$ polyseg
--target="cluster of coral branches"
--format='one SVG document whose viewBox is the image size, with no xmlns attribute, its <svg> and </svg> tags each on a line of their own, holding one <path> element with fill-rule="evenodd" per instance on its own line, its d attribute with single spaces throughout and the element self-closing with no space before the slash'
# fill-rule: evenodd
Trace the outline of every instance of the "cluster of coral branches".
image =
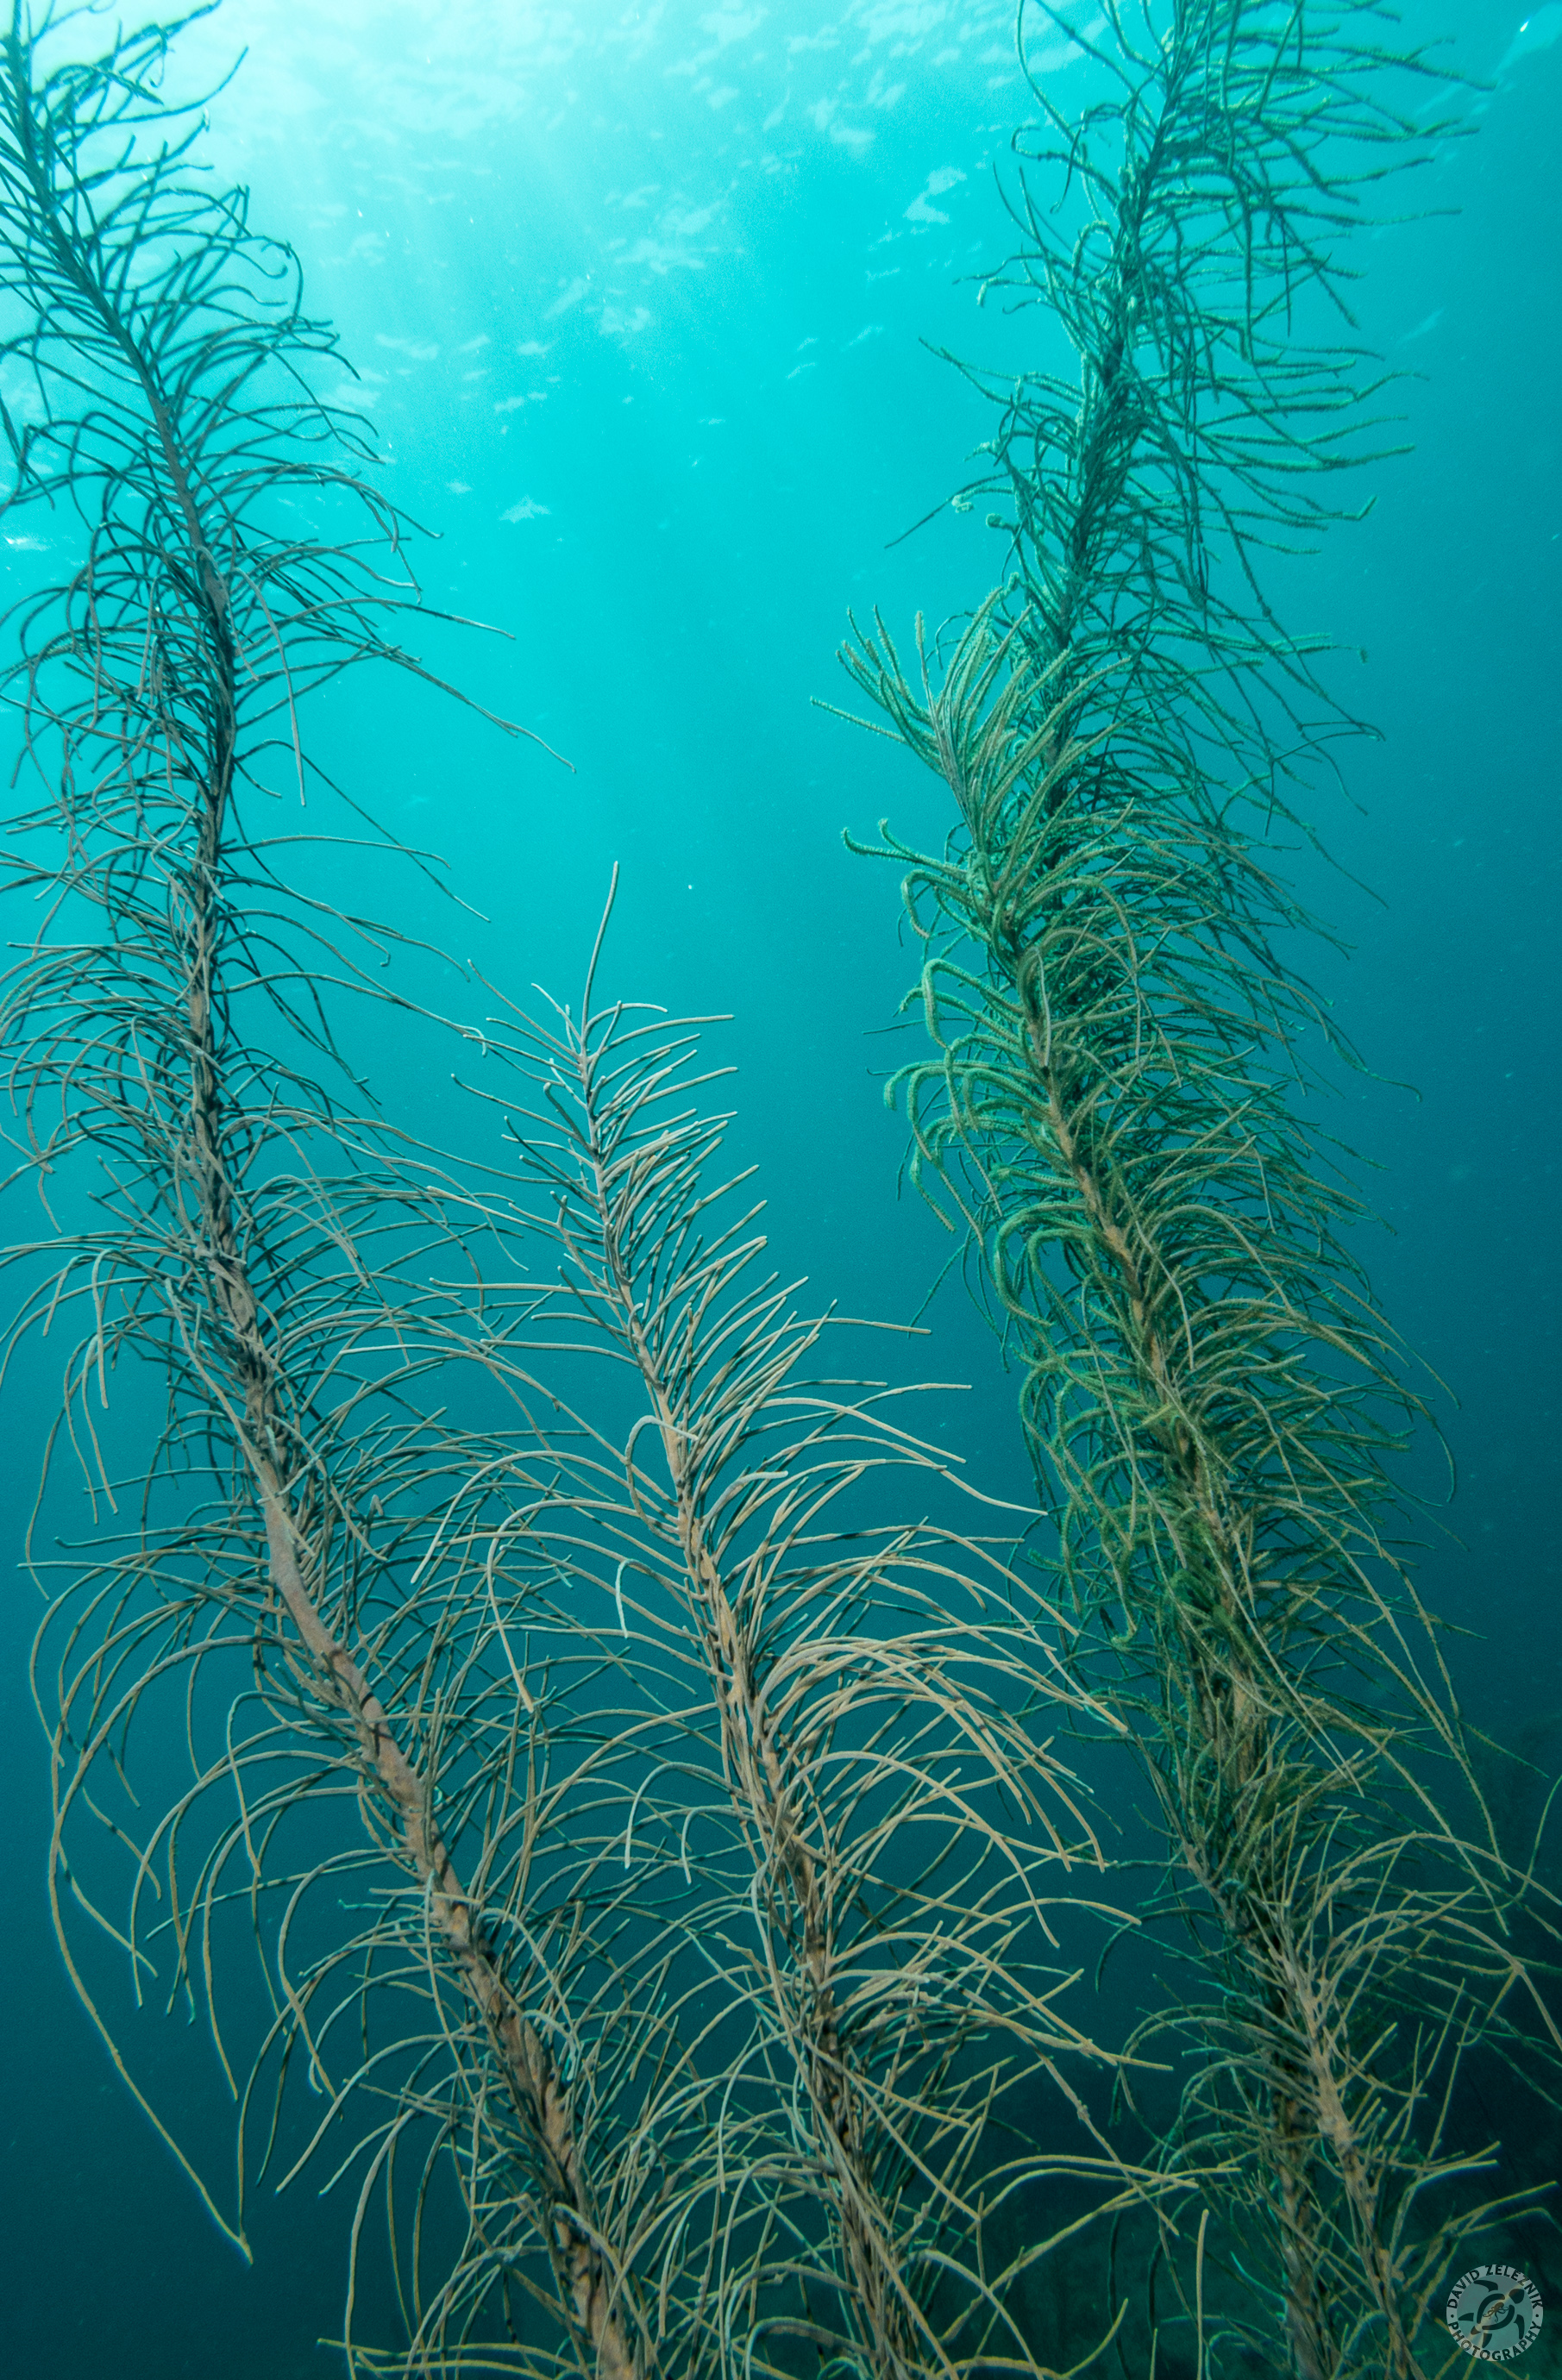
<svg viewBox="0 0 1562 2380">
<path fill-rule="evenodd" d="M 1400 1558 L 1387 1469 L 1412 1409 L 1342 1232 L 1354 1213 L 1298 1105 L 1324 1016 L 1274 948 L 1295 919 L 1263 843 L 1342 717 L 1261 595 L 1256 559 L 1324 516 L 1328 473 L 1377 449 L 1373 370 L 1310 334 L 1341 289 L 1332 252 L 1374 183 L 1431 137 L 1385 96 L 1424 68 L 1385 57 L 1371 1 L 1211 0 L 1078 32 L 1101 97 L 1023 140 L 1018 258 L 992 285 L 1041 301 L 1074 346 L 1078 374 L 1007 382 L 983 474 L 1017 566 L 946 661 L 909 682 L 883 631 L 852 649 L 852 672 L 958 806 L 948 849 L 902 858 L 934 1050 L 901 1077 L 924 1182 L 952 1200 L 1022 1371 L 1022 1417 L 1059 1534 L 1050 1568 L 970 1527 L 958 1471 L 885 1389 L 817 1377 L 830 1323 L 797 1319 L 723 1160 L 696 1031 L 599 995 L 600 941 L 579 1009 L 443 1020 L 394 989 L 400 932 L 355 913 L 340 888 L 392 840 L 349 805 L 340 843 L 295 832 L 297 799 L 335 797 L 310 764 L 299 709 L 311 689 L 370 663 L 428 676 L 401 639 L 422 607 L 358 426 L 313 394 L 334 340 L 301 310 L 295 262 L 195 173 L 155 28 L 86 61 L 18 1 L 0 50 L 0 246 L 13 508 L 47 504 L 76 553 L 10 616 L 21 806 L 6 830 L 9 885 L 36 905 L 0 1002 L 18 1168 L 43 1202 L 6 1348 L 59 1330 L 70 1343 L 32 1551 L 53 1596 L 37 1674 L 55 1754 L 55 1904 L 72 1973 L 113 2046 L 121 1988 L 199 2009 L 238 2107 L 238 2200 L 194 2177 L 240 2240 L 245 2189 L 323 2168 L 352 2205 L 346 2355 L 360 2373 L 1032 2378 L 1116 2343 L 1127 2368 L 1242 2342 L 1309 2380 L 1410 2374 L 1489 2148 L 1449 2129 L 1462 2059 L 1524 2047 L 1543 2022 L 1511 1927 L 1520 1885 L 1483 1821 L 1450 1690 Z M 399 1000 L 409 1036 L 472 1075 L 464 1159 L 381 1121 L 350 1046 Z M 1153 1785 L 1165 1853 L 1147 1913 L 1104 1859 L 1067 1739 L 1128 1742 Z M 1167 1919 L 1177 1988 L 1109 2052 L 1076 2007 L 1098 1937 Z M 1086 2326 L 1068 2315 L 1081 2240 L 1104 2222 L 1121 2247 Z M 1129 2246 L 1169 2271 L 1177 2303 L 1138 2312 Z M 94 1508 L 85 1542 L 49 1548 L 72 1477 Z M 1077 212 L 1051 212 L 1034 176 L 1052 165 Z M 1114 2088 L 1151 2131 L 1107 2131 Z"/>
<path fill-rule="evenodd" d="M 1067 1672 L 1067 1625 L 994 1544 L 965 1532 L 957 1473 L 886 1391 L 809 1379 L 822 1335 L 763 1275 L 751 1213 L 727 1197 L 694 1033 L 597 997 L 533 1026 L 513 1011 L 454 1028 L 384 986 L 398 934 L 351 911 L 336 890 L 384 837 L 353 810 L 341 844 L 295 831 L 332 793 L 309 764 L 299 707 L 311 687 L 369 663 L 425 674 L 400 639 L 420 601 L 354 424 L 311 394 L 333 340 L 300 310 L 295 262 L 201 180 L 160 93 L 168 34 L 153 30 L 85 64 L 16 12 L 0 65 L 0 254 L 18 327 L 6 344 L 15 508 L 47 504 L 76 557 L 11 616 L 22 803 L 6 833 L 11 890 L 35 903 L 0 1006 L 21 1193 L 36 1187 L 43 1227 L 8 1257 L 21 1283 L 6 1361 L 40 1332 L 69 1343 L 32 1553 L 53 1597 L 37 1676 L 55 1750 L 55 1905 L 75 1979 L 144 2106 L 123 1992 L 201 2010 L 238 2111 L 238 2205 L 168 2130 L 216 2216 L 242 2242 L 245 2191 L 322 2163 L 354 2207 L 345 2346 L 353 2369 L 631 2375 L 848 2371 L 884 2380 L 1041 2367 L 1040 2265 L 1088 2216 L 1190 2194 L 1187 2180 L 1132 2172 L 1102 2143 L 1091 2106 L 1115 2068 L 1068 2013 L 1104 1863 L 1057 1737 L 1114 1725 Z M 402 1025 L 482 1069 L 466 1165 L 379 1122 L 347 1043 L 400 997 Z M 86 1541 L 48 1548 L 66 1497 L 84 1481 L 95 1519 Z"/>
</svg>

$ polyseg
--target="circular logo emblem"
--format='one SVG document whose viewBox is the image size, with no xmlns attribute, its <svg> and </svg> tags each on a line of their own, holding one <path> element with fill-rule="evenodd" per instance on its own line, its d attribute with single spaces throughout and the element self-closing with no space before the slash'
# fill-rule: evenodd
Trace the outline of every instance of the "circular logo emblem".
<svg viewBox="0 0 1562 2380">
<path fill-rule="evenodd" d="M 1446 2311 L 1447 2325 L 1457 2344 L 1470 2355 L 1491 2361 L 1507 2361 L 1522 2353 L 1533 2341 L 1542 2327 L 1544 2308 L 1537 2288 L 1523 2272 L 1507 2265 L 1482 2265 L 1464 2272 L 1452 2286 Z"/>
</svg>

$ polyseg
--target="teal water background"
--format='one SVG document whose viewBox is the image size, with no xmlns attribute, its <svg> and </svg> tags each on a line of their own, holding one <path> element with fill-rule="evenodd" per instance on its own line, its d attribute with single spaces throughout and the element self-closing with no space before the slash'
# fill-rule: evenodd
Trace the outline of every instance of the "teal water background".
<svg viewBox="0 0 1562 2380">
<path fill-rule="evenodd" d="M 393 830 L 442 854 L 471 914 L 420 894 L 412 921 L 522 996 L 535 980 L 573 998 L 614 861 L 624 872 L 607 971 L 615 990 L 686 1011 L 726 1013 L 738 1152 L 761 1167 L 777 1268 L 852 1312 L 908 1322 L 921 1308 L 946 1243 L 897 1178 L 903 1132 L 881 1102 L 881 1076 L 919 1042 L 889 1031 L 915 961 L 898 937 L 895 872 L 845 852 L 839 830 L 943 839 L 941 789 L 909 760 L 810 706 L 848 697 L 832 658 L 848 608 L 879 606 L 904 644 L 919 607 L 935 620 L 978 599 L 1003 561 L 1002 541 L 946 502 L 989 424 L 983 402 L 925 343 L 995 365 L 1037 361 L 1043 324 L 975 305 L 976 275 L 1007 251 L 997 172 L 1026 106 L 1007 5 L 856 5 L 830 19 L 799 0 L 768 10 L 232 0 L 184 38 L 177 72 L 191 90 L 247 57 L 211 107 L 202 150 L 218 179 L 250 185 L 255 223 L 297 247 L 311 308 L 337 324 L 397 500 L 440 536 L 417 557 L 430 601 L 494 624 L 505 639 L 428 633 L 426 649 L 479 699 L 545 736 L 574 772 L 430 696 L 366 678 L 319 705 L 314 751 Z M 1562 8 L 1416 0 L 1407 23 L 1490 85 L 1463 103 L 1476 128 L 1405 199 L 1432 212 L 1359 243 L 1362 334 L 1402 368 L 1411 455 L 1371 472 L 1372 516 L 1286 575 L 1287 616 L 1358 650 L 1347 695 L 1384 733 L 1346 756 L 1351 803 L 1321 793 L 1316 820 L 1342 872 L 1298 857 L 1295 879 L 1356 949 L 1312 966 L 1377 1077 L 1348 1086 L 1338 1128 L 1381 1171 L 1362 1181 L 1393 1232 L 1363 1245 L 1388 1315 L 1454 1394 L 1439 1400 L 1459 1492 L 1421 1574 L 1430 1602 L 1481 1634 L 1458 1661 L 1465 1709 L 1504 1742 L 1562 1759 L 1562 1627 L 1557 1619 L 1557 777 L 1562 557 Z M 284 2379 L 333 2367 L 311 2345 L 338 2317 L 345 2212 L 305 2184 L 256 2214 L 257 2269 L 241 2267 L 120 2088 L 66 1986 L 43 1906 L 45 1763 L 22 1680 L 32 1591 L 18 1577 L 6 1595 L 3 1714 L 9 1891 L 0 2040 L 6 2066 L 0 2363 L 7 2372 Z M 995 1489 L 1027 1492 L 1010 1384 L 957 1284 L 939 1294 L 904 1365 L 971 1389 L 942 1405 L 938 1426 Z M 219 2177 L 228 2169 L 227 2115 L 204 2043 L 174 2020 L 153 2053 L 153 2088 Z M 443 1077 L 383 1018 L 359 1043 L 390 1106 L 437 1137 L 454 1110 Z M 25 1412 L 10 1416 L 3 1483 L 13 1546 L 33 1467 Z M 1061 104 L 1081 68 L 1042 57 Z"/>
</svg>

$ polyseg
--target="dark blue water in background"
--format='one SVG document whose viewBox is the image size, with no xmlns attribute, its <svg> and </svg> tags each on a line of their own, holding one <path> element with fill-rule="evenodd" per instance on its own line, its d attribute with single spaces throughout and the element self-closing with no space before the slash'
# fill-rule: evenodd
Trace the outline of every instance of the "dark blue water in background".
<svg viewBox="0 0 1562 2380">
<path fill-rule="evenodd" d="M 494 624 L 507 641 L 427 632 L 425 650 L 481 701 L 546 736 L 575 773 L 415 688 L 367 679 L 320 705 L 313 748 L 392 828 L 440 853 L 480 919 L 421 894 L 399 911 L 520 994 L 535 980 L 573 998 L 614 860 L 624 873 L 607 972 L 614 990 L 683 1010 L 726 1012 L 739 1154 L 761 1164 L 777 1265 L 854 1312 L 909 1320 L 946 1245 L 914 1197 L 896 1198 L 901 1135 L 877 1079 L 917 1042 L 886 1032 L 914 965 L 897 937 L 894 871 L 846 854 L 840 828 L 942 840 L 946 808 L 933 778 L 809 704 L 848 696 L 831 657 L 848 608 L 879 605 L 904 643 L 918 607 L 936 619 L 979 598 L 1002 561 L 1000 540 L 946 504 L 987 422 L 983 403 L 923 342 L 994 363 L 1034 361 L 1041 325 L 977 310 L 970 275 L 1007 248 L 994 170 L 1025 106 L 1007 6 L 867 0 L 829 19 L 799 0 L 768 10 L 336 0 L 233 0 L 184 43 L 189 85 L 249 50 L 203 143 L 217 176 L 251 185 L 254 220 L 298 248 L 312 308 L 338 325 L 397 501 L 441 535 L 419 563 L 432 601 Z M 1343 872 L 1297 863 L 1309 896 L 1356 946 L 1313 967 L 1377 1077 L 1349 1087 L 1340 1128 L 1378 1169 L 1367 1192 L 1393 1230 L 1368 1251 L 1386 1312 L 1452 1392 L 1439 1410 L 1459 1472 L 1451 1525 L 1421 1572 L 1429 1601 L 1480 1633 L 1458 1673 L 1470 1717 L 1555 1767 L 1562 1754 L 1562 1633 L 1556 1606 L 1557 781 L 1562 552 L 1561 8 L 1418 0 L 1408 18 L 1492 88 L 1466 102 L 1477 128 L 1406 197 L 1440 212 L 1361 243 L 1362 330 L 1403 369 L 1412 455 L 1373 471 L 1373 512 L 1287 577 L 1288 616 L 1362 650 L 1348 695 L 1385 733 L 1346 761 L 1356 807 L 1321 795 L 1318 823 Z M 209 2374 L 281 2380 L 332 2367 L 311 2345 L 338 2317 L 344 2215 L 307 2185 L 257 2214 L 254 2273 L 227 2250 L 118 2085 L 64 1983 L 42 1898 L 44 1760 L 22 1680 L 32 1591 L 18 1579 L 5 1601 L 4 1739 L 7 1849 L 3 2368 L 55 2375 Z M 957 1286 L 934 1304 L 916 1368 L 974 1385 L 940 1420 L 997 1488 L 1026 1489 L 1010 1385 Z M 156 2086 L 221 2175 L 228 2119 L 206 2051 L 176 2021 L 153 2058 Z M 383 1022 L 361 1044 L 390 1099 L 438 1138 L 451 1095 Z M 24 1508 L 33 1453 L 14 1409 L 4 1451 L 7 1520 Z"/>
</svg>

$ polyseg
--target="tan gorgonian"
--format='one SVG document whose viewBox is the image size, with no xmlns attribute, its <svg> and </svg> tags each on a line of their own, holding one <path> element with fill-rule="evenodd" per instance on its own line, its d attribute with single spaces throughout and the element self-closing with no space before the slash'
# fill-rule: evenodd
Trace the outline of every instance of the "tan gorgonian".
<svg viewBox="0 0 1562 2380">
<path fill-rule="evenodd" d="M 1057 1508 L 1059 1582 L 1080 1622 L 1079 1677 L 1122 1719 L 1158 1801 L 1166 1869 L 1149 1908 L 1177 1920 L 1166 2005 L 1141 2030 L 1190 2054 L 1180 2107 L 1157 2120 L 1165 2170 L 1209 2171 L 1216 2336 L 1306 2380 L 1415 2374 L 1452 2351 L 1438 2321 L 1451 2260 L 1487 2215 L 1469 2177 L 1495 2155 L 1454 2100 L 1472 2056 L 1551 2059 L 1560 2038 L 1539 1991 L 1555 1912 L 1488 1824 L 1439 1645 L 1411 1586 L 1392 1466 L 1419 1412 L 1346 1236 L 1361 1211 L 1312 1115 L 1331 1068 L 1351 1055 L 1288 957 L 1309 920 L 1279 880 L 1272 844 L 1353 721 L 1320 673 L 1325 641 L 1287 633 L 1263 592 L 1266 554 L 1303 548 L 1337 510 L 1336 473 L 1383 457 L 1386 374 L 1352 342 L 1343 243 L 1389 175 L 1429 161 L 1453 128 L 1445 77 L 1375 0 L 1199 0 L 1084 11 L 1027 0 L 1019 29 L 1038 119 L 1015 134 L 1017 249 L 982 285 L 1042 331 L 1041 361 L 971 374 L 997 412 L 960 510 L 985 497 L 1008 547 L 1008 575 L 975 615 L 908 675 L 881 622 L 842 655 L 856 684 L 952 797 L 948 841 L 931 854 L 884 835 L 924 959 L 909 999 L 933 1046 L 899 1074 L 919 1177 L 965 1235 L 971 1275 L 1020 1371 L 1020 1414 L 1045 1502 Z M 1168 2259 L 1204 2352 L 1206 2291 L 1186 2247 Z M 1067 108 L 1053 73 L 1061 49 L 1079 69 Z"/>
<path fill-rule="evenodd" d="M 71 1342 L 31 1555 L 53 1597 L 36 1675 L 55 1757 L 55 1903 L 72 1974 L 130 2081 L 146 2036 L 120 1993 L 200 2010 L 240 2111 L 237 2195 L 197 2177 L 214 2215 L 242 2242 L 246 2190 L 325 2156 L 358 2197 L 345 2350 L 358 2371 L 629 2374 L 836 2370 L 887 2375 L 1047 2369 L 1035 2272 L 1102 2213 L 1189 2200 L 1185 2180 L 1129 2170 L 1099 2139 L 1092 2081 L 1117 2071 L 1061 2005 L 1105 1881 L 1057 1732 L 1109 1726 L 1060 1658 L 1067 1630 L 995 1544 L 961 1533 L 957 1467 L 897 1422 L 893 1400 L 802 1376 L 821 1334 L 751 1277 L 753 1234 L 713 1223 L 718 1127 L 690 1108 L 689 1041 L 616 1008 L 488 1034 L 489 1062 L 544 1104 L 504 1166 L 466 1166 L 379 1123 L 342 1045 L 354 1000 L 397 1008 L 410 1046 L 445 1030 L 381 972 L 403 935 L 362 917 L 347 887 L 393 841 L 350 807 L 347 835 L 297 834 L 289 800 L 336 795 L 307 760 L 299 707 L 308 690 L 371 660 L 422 674 L 397 637 L 419 600 L 357 426 L 311 393 L 334 341 L 299 310 L 294 262 L 194 173 L 160 92 L 167 35 L 153 28 L 83 63 L 16 11 L 0 74 L 0 253 L 21 325 L 5 345 L 31 395 L 10 417 L 18 504 L 73 504 L 82 528 L 66 578 L 23 601 L 8 686 L 33 802 L 7 829 L 11 884 L 40 902 L 0 1011 L 22 1179 L 43 1199 L 45 1230 L 9 1256 L 23 1278 L 8 1361 L 39 1329 Z M 67 1512 L 71 1454 L 92 1506 L 87 1536 Z"/>
</svg>

